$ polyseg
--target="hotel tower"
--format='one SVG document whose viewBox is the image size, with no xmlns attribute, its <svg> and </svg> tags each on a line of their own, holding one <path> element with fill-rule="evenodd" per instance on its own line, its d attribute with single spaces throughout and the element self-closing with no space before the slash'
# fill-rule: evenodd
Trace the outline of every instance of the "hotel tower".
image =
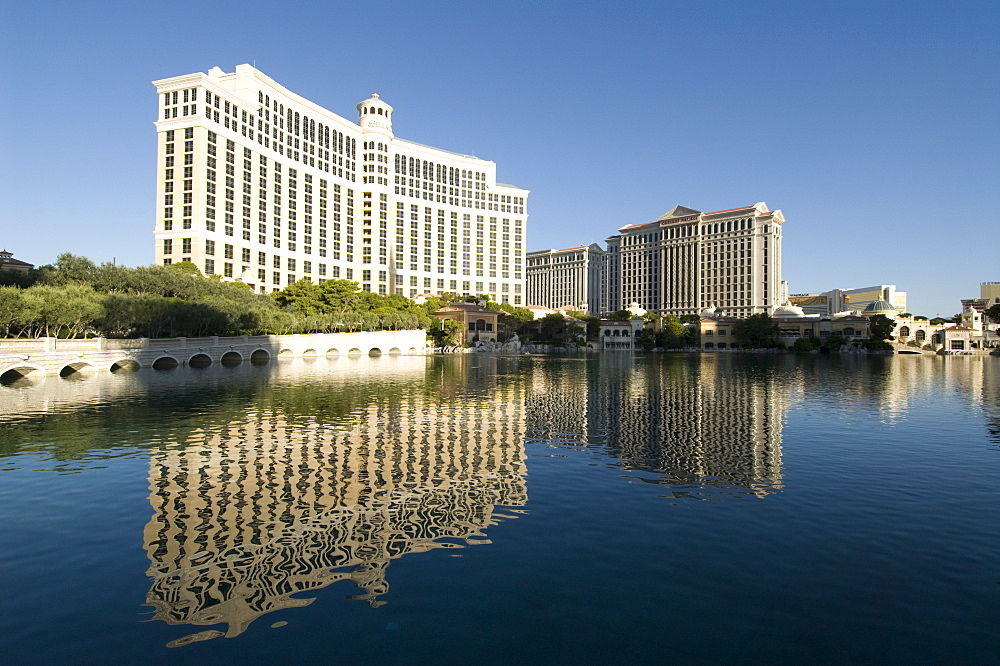
<svg viewBox="0 0 1000 666">
<path fill-rule="evenodd" d="M 524 305 L 524 253 L 527 190 L 496 182 L 496 163 L 396 138 L 392 130 L 394 109 L 376 94 L 357 104 L 358 122 L 341 117 L 283 87 L 246 63 L 225 74 L 221 68 L 155 81 L 158 96 L 157 151 L 156 264 L 191 261 L 205 274 L 246 282 L 259 292 L 275 291 L 298 280 L 349 279 L 374 293 L 413 296 L 421 293 L 450 291 L 488 295 L 492 301 Z"/>
</svg>

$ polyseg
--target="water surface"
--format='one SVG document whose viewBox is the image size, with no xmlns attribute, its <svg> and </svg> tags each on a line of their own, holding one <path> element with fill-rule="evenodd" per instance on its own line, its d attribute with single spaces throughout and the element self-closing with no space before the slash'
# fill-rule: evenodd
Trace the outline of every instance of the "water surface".
<svg viewBox="0 0 1000 666">
<path fill-rule="evenodd" d="M 861 358 L 675 354 L 640 356 L 608 354 L 594 357 L 390 357 L 289 362 L 31 381 L 0 387 L 0 648 L 9 663 L 265 661 L 382 663 L 643 662 L 729 663 L 743 661 L 994 663 L 1000 651 L 1000 369 L 997 358 Z"/>
</svg>

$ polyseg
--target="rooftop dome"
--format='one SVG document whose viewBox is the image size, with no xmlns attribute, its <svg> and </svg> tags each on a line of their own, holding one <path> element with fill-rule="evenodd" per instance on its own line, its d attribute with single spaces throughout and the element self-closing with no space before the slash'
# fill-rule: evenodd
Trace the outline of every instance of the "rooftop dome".
<svg viewBox="0 0 1000 666">
<path fill-rule="evenodd" d="M 894 317 L 898 314 L 895 308 L 888 302 L 884 300 L 877 300 L 872 302 L 866 307 L 862 313 L 865 316 L 872 316 L 880 314 L 887 316 Z"/>
<path fill-rule="evenodd" d="M 788 300 L 784 304 L 776 308 L 771 316 L 778 317 L 801 317 L 805 316 L 803 308 L 793 305 Z"/>
<path fill-rule="evenodd" d="M 714 317 L 718 316 L 722 314 L 721 308 L 717 308 L 713 303 L 706 308 L 699 312 L 699 316 L 704 317 Z"/>
</svg>

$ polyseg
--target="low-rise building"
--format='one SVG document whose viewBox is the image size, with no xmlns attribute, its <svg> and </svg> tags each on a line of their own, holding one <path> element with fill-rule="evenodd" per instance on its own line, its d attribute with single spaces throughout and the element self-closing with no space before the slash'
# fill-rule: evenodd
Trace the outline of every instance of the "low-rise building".
<svg viewBox="0 0 1000 666">
<path fill-rule="evenodd" d="M 0 252 L 0 271 L 9 271 L 27 274 L 34 266 L 32 264 L 14 258 L 12 253 L 5 249 Z"/>
<path fill-rule="evenodd" d="M 464 325 L 460 344 L 467 345 L 477 340 L 495 342 L 497 339 L 498 313 L 473 303 L 453 303 L 432 313 L 432 315 L 442 321 L 449 320 L 459 321 Z"/>
<path fill-rule="evenodd" d="M 603 351 L 633 351 L 639 347 L 635 340 L 643 329 L 646 321 L 640 317 L 634 317 L 627 321 L 600 320 L 598 348 Z"/>
</svg>

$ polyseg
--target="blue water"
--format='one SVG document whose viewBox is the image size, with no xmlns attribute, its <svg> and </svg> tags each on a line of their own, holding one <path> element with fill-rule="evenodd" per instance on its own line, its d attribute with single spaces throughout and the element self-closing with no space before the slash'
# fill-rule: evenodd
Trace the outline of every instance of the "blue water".
<svg viewBox="0 0 1000 666">
<path fill-rule="evenodd" d="M 109 662 L 584 663 L 996 663 L 1000 646 L 1000 358 L 861 358 L 669 354 L 635 357 L 611 354 L 599 357 L 390 357 L 278 363 L 18 382 L 0 389 L 0 648 L 5 663 Z"/>
</svg>

